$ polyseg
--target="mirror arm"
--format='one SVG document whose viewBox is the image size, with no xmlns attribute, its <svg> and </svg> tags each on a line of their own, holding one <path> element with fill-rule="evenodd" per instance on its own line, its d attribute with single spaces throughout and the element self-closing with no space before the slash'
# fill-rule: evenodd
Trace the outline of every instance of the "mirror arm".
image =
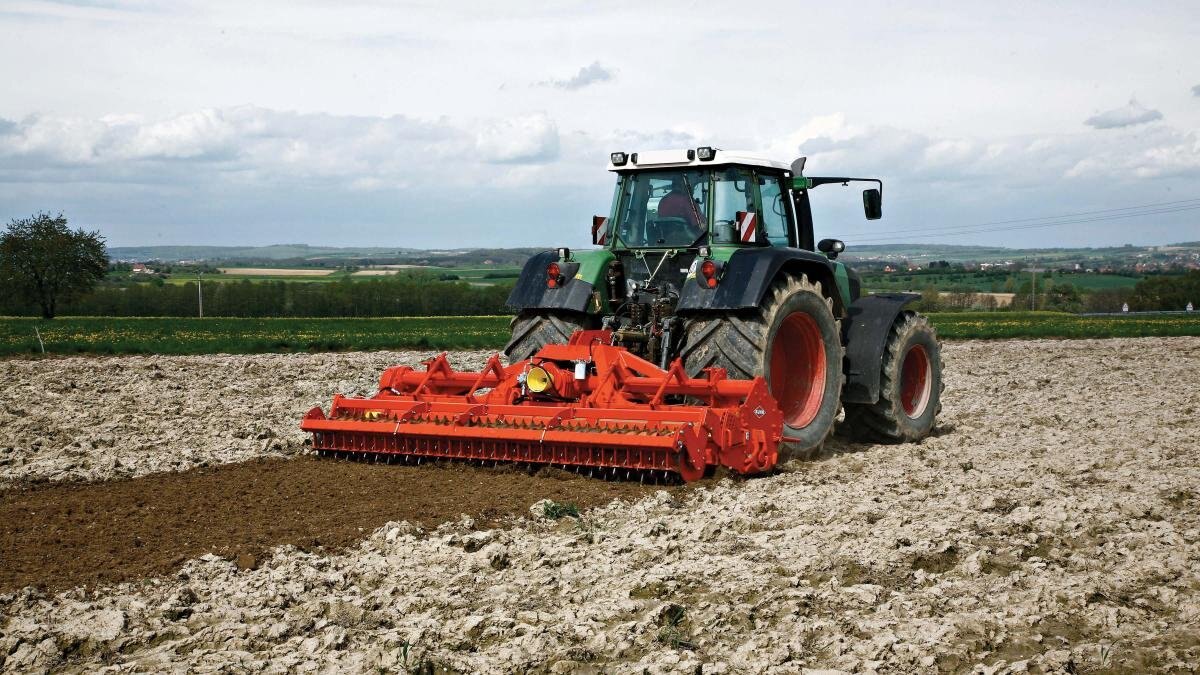
<svg viewBox="0 0 1200 675">
<path fill-rule="evenodd" d="M 875 183 L 882 198 L 883 184 L 882 179 L 872 178 L 850 177 L 802 177 L 807 183 L 807 188 L 812 188 L 826 184 L 844 184 L 850 182 L 866 182 Z"/>
</svg>

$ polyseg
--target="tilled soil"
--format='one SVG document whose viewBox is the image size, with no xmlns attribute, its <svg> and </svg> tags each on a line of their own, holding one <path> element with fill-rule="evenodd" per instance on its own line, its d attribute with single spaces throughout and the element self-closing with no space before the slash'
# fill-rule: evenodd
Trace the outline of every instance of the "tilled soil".
<svg viewBox="0 0 1200 675">
<path fill-rule="evenodd" d="M 34 360 L 0 359 L 0 489 L 17 482 L 103 480 L 235 462 L 262 456 L 289 456 L 304 452 L 307 436 L 298 429 L 300 418 L 314 406 L 328 407 L 333 394 L 370 395 L 376 392 L 379 374 L 389 365 L 416 365 L 436 353 L 403 351 L 342 354 L 302 354 L 114 357 L 108 358 L 74 357 Z M 456 369 L 479 370 L 492 352 L 457 352 L 450 358 Z"/>
<path fill-rule="evenodd" d="M 560 471 L 543 470 L 536 476 L 512 468 L 484 469 L 462 464 L 386 466 L 307 457 L 295 460 L 263 459 L 178 473 L 155 474 L 139 478 L 81 485 L 59 484 L 0 492 L 0 592 L 9 592 L 29 584 L 53 590 L 172 574 L 186 561 L 210 553 L 233 560 L 242 568 L 254 567 L 274 545 L 292 545 L 305 550 L 337 549 L 358 541 L 388 521 L 404 521 L 427 528 L 468 515 L 480 527 L 496 527 L 526 514 L 534 502 L 543 498 L 587 508 L 619 498 L 646 495 L 651 488 L 634 483 L 590 480 Z"/>
<path fill-rule="evenodd" d="M 212 554 L 189 562 L 170 576 L 87 591 L 47 593 L 30 588 L 0 596 L 0 669 L 65 669 L 366 671 L 443 668 L 463 672 L 795 672 L 810 668 L 850 671 L 1130 672 L 1194 670 L 1200 656 L 1200 338 L 979 342 L 947 344 L 945 407 L 938 434 L 918 444 L 871 446 L 834 441 L 830 456 L 762 479 L 718 481 L 694 489 L 595 508 L 577 519 L 519 521 L 508 527 L 480 530 L 466 520 L 423 529 L 391 522 L 339 554 L 281 546 L 252 570 Z M 425 490 L 449 491 L 431 480 Z"/>
</svg>

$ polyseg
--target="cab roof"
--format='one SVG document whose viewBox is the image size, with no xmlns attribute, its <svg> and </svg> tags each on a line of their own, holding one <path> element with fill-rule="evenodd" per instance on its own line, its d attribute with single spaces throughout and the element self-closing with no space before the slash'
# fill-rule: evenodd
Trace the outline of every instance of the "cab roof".
<svg viewBox="0 0 1200 675">
<path fill-rule="evenodd" d="M 610 159 L 608 171 L 621 172 L 683 167 L 695 167 L 700 168 L 716 165 L 738 165 L 763 167 L 787 171 L 791 170 L 790 165 L 744 151 L 714 149 L 712 160 L 700 160 L 695 149 L 678 149 L 676 150 L 660 150 L 629 153 L 625 165 L 614 165 Z"/>
</svg>

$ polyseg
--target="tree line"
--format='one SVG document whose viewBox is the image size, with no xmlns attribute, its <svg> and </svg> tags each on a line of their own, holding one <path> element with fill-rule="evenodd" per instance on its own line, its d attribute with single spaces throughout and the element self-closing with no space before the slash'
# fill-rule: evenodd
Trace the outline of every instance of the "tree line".
<svg viewBox="0 0 1200 675">
<path fill-rule="evenodd" d="M 194 281 L 182 284 L 123 282 L 102 283 L 110 264 L 100 233 L 68 229 L 66 217 L 39 213 L 29 218 L 13 220 L 0 238 L 0 315 L 39 315 L 49 319 L 60 313 L 85 316 L 198 316 L 201 311 L 201 290 Z M 244 281 L 203 283 L 203 313 L 207 316 L 238 317 L 359 317 L 465 315 L 503 315 L 511 311 L 504 305 L 512 285 L 508 283 L 479 286 L 421 275 L 404 275 L 363 280 L 345 279 L 333 282 Z M 1200 307 L 1200 270 L 1193 270 L 1184 275 L 1148 277 L 1131 289 L 1108 289 L 1082 294 L 1067 281 L 1046 279 L 1035 288 L 1027 279 L 1016 292 L 1011 309 L 1116 312 L 1128 305 L 1131 311 L 1179 311 L 1189 303 Z M 945 298 L 932 286 L 923 293 L 920 305 L 924 311 L 977 308 L 976 303 L 995 302 L 991 296 L 962 293 Z"/>
<path fill-rule="evenodd" d="M 352 317 L 474 315 L 500 315 L 509 313 L 505 304 L 511 285 L 473 286 L 466 283 L 414 278 L 381 278 L 366 280 L 323 282 L 267 281 L 203 282 L 203 315 L 215 317 Z M 193 317 L 199 314 L 201 300 L 195 281 L 181 284 L 136 282 L 96 285 L 92 291 L 61 304 L 60 314 L 79 316 L 160 316 Z M 0 287 L 0 315 L 37 315 L 37 306 Z"/>
<path fill-rule="evenodd" d="M 111 265 L 100 233 L 69 229 L 65 216 L 39 213 L 29 218 L 13 220 L 0 236 L 0 315 L 53 317 L 59 314 L 86 316 L 198 316 L 201 309 L 201 290 L 195 281 L 181 284 L 127 281 L 103 281 Z M 502 315 L 508 313 L 505 303 L 512 284 L 476 286 L 464 282 L 439 280 L 428 276 L 407 275 L 366 280 L 323 282 L 250 281 L 201 283 L 204 316 L 239 317 L 357 317 L 464 315 Z"/>
<path fill-rule="evenodd" d="M 1039 310 L 1075 313 L 1088 312 L 1122 312 L 1127 304 L 1129 311 L 1183 311 L 1190 302 L 1196 308 L 1200 308 L 1200 270 L 1191 270 L 1185 274 L 1153 276 L 1143 279 L 1131 288 L 1117 288 L 1097 289 L 1084 293 L 1066 279 L 1040 278 L 1036 286 L 1028 279 L 1015 288 L 1011 304 L 1000 308 L 994 296 L 987 293 L 965 291 L 944 293 L 931 286 L 923 290 L 919 308 L 924 312 L 1010 309 L 1016 311 Z"/>
</svg>

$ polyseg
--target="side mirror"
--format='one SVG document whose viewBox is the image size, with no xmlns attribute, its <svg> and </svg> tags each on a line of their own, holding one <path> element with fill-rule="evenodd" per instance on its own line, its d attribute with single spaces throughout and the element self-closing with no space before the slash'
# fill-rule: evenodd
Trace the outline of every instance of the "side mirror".
<svg viewBox="0 0 1200 675">
<path fill-rule="evenodd" d="M 867 220 L 879 220 L 882 216 L 882 201 L 881 190 L 874 188 L 863 190 L 863 201 L 865 216 Z"/>
<path fill-rule="evenodd" d="M 841 252 L 845 250 L 845 245 L 843 241 L 835 239 L 822 239 L 817 245 L 818 250 L 826 255 L 830 259 L 836 259 Z"/>
<path fill-rule="evenodd" d="M 592 238 L 593 245 L 603 245 L 606 243 L 608 230 L 608 217 L 597 215 L 594 216 L 591 230 Z"/>
</svg>

